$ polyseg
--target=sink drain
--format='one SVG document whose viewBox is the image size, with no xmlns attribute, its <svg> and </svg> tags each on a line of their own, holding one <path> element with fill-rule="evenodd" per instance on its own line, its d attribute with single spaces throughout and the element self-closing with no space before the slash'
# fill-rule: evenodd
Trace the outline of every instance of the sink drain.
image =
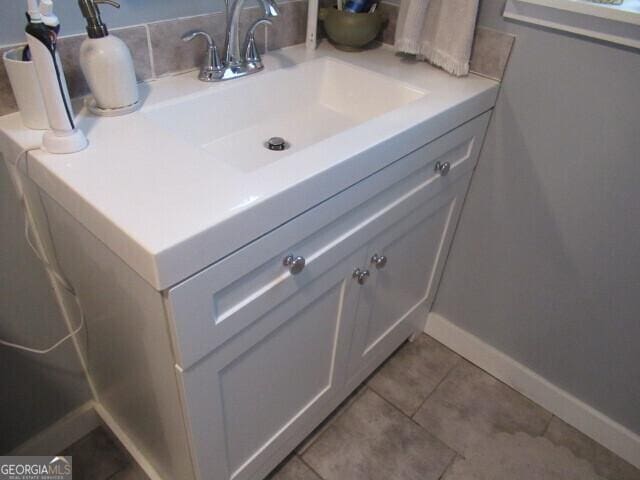
<svg viewBox="0 0 640 480">
<path fill-rule="evenodd" d="M 281 137 L 271 137 L 265 144 L 266 148 L 272 151 L 282 151 L 288 148 L 289 146 L 285 139 Z"/>
</svg>

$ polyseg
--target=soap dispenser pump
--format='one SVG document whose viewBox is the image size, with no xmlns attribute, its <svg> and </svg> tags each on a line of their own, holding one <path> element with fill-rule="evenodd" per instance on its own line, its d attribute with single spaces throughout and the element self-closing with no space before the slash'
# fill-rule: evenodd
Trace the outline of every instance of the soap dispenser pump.
<svg viewBox="0 0 640 480">
<path fill-rule="evenodd" d="M 101 17 L 98 4 L 106 4 L 120 9 L 119 4 L 112 0 L 78 0 L 79 7 L 87 23 L 86 28 L 88 36 L 80 47 L 80 65 L 93 97 L 88 99 L 87 105 L 90 110 L 97 115 L 108 116 L 122 115 L 135 110 L 140 106 L 139 94 L 133 62 L 130 51 L 124 42 L 115 36 L 111 35 Z"/>
</svg>

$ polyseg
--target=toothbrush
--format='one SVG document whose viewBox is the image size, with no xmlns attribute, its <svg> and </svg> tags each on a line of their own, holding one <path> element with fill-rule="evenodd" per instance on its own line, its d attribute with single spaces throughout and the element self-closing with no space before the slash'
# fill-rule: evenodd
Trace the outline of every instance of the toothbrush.
<svg viewBox="0 0 640 480">
<path fill-rule="evenodd" d="M 27 0 L 27 8 L 28 6 L 27 17 L 30 22 L 36 22 L 41 21 L 39 5 L 37 0 Z"/>
<path fill-rule="evenodd" d="M 43 136 L 43 149 L 51 153 L 73 153 L 84 149 L 88 144 L 87 140 L 82 131 L 76 128 L 74 116 L 66 81 L 57 49 L 57 41 L 60 24 L 59 20 L 53 12 L 53 0 L 48 0 L 27 0 L 27 13 L 28 23 L 26 29 L 26 35 L 32 59 L 40 85 L 51 130 Z"/>
<path fill-rule="evenodd" d="M 26 14 L 27 19 L 28 23 L 34 22 L 41 21 L 39 6 L 36 0 L 28 0 L 28 8 Z M 22 57 L 22 61 L 27 62 L 31 61 L 31 54 L 29 45 L 26 45 L 23 50 Z"/>
</svg>

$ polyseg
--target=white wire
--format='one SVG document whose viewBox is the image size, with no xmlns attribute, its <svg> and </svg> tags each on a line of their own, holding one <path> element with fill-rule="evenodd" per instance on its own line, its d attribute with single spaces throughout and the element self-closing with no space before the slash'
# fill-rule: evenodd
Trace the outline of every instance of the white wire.
<svg viewBox="0 0 640 480">
<path fill-rule="evenodd" d="M 20 190 L 20 202 L 24 210 L 25 222 L 24 234 L 27 243 L 35 255 L 45 268 L 53 277 L 73 298 L 77 306 L 80 317 L 80 321 L 77 327 L 67 335 L 57 341 L 48 348 L 40 349 L 29 347 L 15 343 L 0 339 L 0 345 L 40 355 L 48 354 L 79 333 L 83 328 L 85 321 L 84 311 L 75 290 L 68 280 L 58 273 L 52 265 L 47 261 L 33 244 L 30 234 L 31 230 L 28 211 L 25 196 L 21 187 Z M 16 168 L 19 170 L 20 161 L 23 155 L 26 157 L 28 150 L 20 153 L 16 160 Z"/>
</svg>

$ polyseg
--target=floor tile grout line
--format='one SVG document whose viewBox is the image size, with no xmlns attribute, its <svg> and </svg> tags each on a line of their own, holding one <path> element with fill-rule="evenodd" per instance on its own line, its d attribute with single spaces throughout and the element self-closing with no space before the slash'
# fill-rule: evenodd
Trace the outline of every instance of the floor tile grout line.
<svg viewBox="0 0 640 480">
<path fill-rule="evenodd" d="M 542 437 L 546 437 L 547 434 L 552 423 L 554 418 L 556 418 L 557 417 L 553 414 L 551 414 L 550 418 L 544 430 L 540 436 Z"/>
<path fill-rule="evenodd" d="M 379 391 L 373 386 L 369 384 L 367 384 L 367 388 L 385 400 L 386 402 L 391 404 L 406 417 L 411 418 L 411 415 L 409 415 L 396 405 L 389 399 L 387 399 L 383 393 Z"/>
<path fill-rule="evenodd" d="M 433 433 L 400 410 L 400 409 L 388 400 L 376 392 L 372 390 L 370 391 L 379 397 L 387 404 L 397 411 L 404 417 L 412 423 L 431 436 L 437 440 L 450 450 L 456 455 L 453 456 L 459 455 L 464 457 L 460 452 L 445 442 L 438 436 Z"/>
<path fill-rule="evenodd" d="M 444 441 L 441 437 L 432 432 L 427 428 L 416 421 L 413 418 L 407 417 L 408 419 L 422 430 L 430 435 L 436 439 L 457 455 L 461 456 L 462 458 L 466 458 L 463 453 L 462 453 L 448 443 Z"/>
<path fill-rule="evenodd" d="M 387 405 L 391 406 L 394 410 L 398 412 L 404 417 L 410 420 L 412 419 L 408 416 L 401 410 L 395 405 L 383 396 L 379 394 L 379 393 L 367 386 L 368 391 L 369 390 L 378 397 L 384 401 Z"/>
<path fill-rule="evenodd" d="M 432 396 L 442 384 L 450 375 L 454 369 L 455 369 L 460 365 L 462 357 L 458 356 L 459 357 L 454 365 L 452 365 L 442 378 L 420 404 L 410 417 L 413 421 L 415 416 Z"/>
<path fill-rule="evenodd" d="M 310 465 L 301 455 L 297 455 L 296 453 L 296 457 L 314 473 L 319 479 L 324 480 L 326 479 Z"/>
<path fill-rule="evenodd" d="M 317 434 L 309 444 L 305 446 L 304 450 L 299 453 L 297 449 L 308 437 L 305 438 L 294 450 L 295 455 L 301 458 L 305 453 L 309 451 L 332 425 L 349 410 L 350 410 L 353 405 L 365 392 L 368 387 L 365 381 L 358 386 L 338 407 L 330 413 L 328 417 L 312 432 L 309 436 L 313 435 L 318 429 Z"/>
<path fill-rule="evenodd" d="M 117 475 L 123 472 L 128 468 L 131 466 L 129 465 L 128 465 L 114 472 L 107 476 L 104 480 L 109 480 L 113 479 Z M 97 479 L 95 480 L 99 480 L 101 479 Z"/>
<path fill-rule="evenodd" d="M 409 414 L 402 412 L 407 417 L 412 418 L 419 410 L 440 385 L 449 375 L 453 369 L 457 367 L 460 362 L 464 358 L 455 352 L 425 333 L 418 334 L 423 335 L 432 340 L 445 349 L 457 358 L 453 365 L 452 365 L 436 383 L 434 387 L 420 403 L 413 413 Z M 394 351 L 363 383 L 369 388 L 380 396 L 386 399 L 385 395 L 377 390 L 370 382 L 389 362 L 394 357 L 404 348 L 407 343 L 406 341 Z M 389 402 L 393 403 L 390 399 Z"/>
<path fill-rule="evenodd" d="M 445 476 L 454 463 L 455 461 L 458 457 L 459 456 L 457 452 L 455 452 L 455 453 L 450 461 L 438 478 L 438 480 L 443 480 Z"/>
</svg>

